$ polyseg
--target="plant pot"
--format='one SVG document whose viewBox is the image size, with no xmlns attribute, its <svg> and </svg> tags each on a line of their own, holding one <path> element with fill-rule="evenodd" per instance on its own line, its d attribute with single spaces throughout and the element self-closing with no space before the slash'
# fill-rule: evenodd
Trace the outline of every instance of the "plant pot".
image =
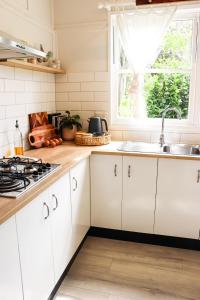
<svg viewBox="0 0 200 300">
<path fill-rule="evenodd" d="M 76 132 L 77 132 L 77 128 L 76 125 L 73 125 L 73 129 L 68 128 L 64 127 L 62 129 L 62 139 L 65 141 L 69 141 L 74 140 Z"/>
</svg>

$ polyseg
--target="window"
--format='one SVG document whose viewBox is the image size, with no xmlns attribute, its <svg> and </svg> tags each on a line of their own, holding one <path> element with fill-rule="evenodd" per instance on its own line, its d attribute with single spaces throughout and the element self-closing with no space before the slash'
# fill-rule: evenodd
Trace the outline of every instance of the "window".
<svg viewBox="0 0 200 300">
<path fill-rule="evenodd" d="M 181 112 L 182 117 L 181 124 L 185 122 L 194 123 L 195 101 L 195 80 L 196 64 L 194 61 L 196 58 L 198 16 L 189 14 L 179 17 L 176 15 L 170 23 L 168 29 L 163 38 L 162 43 L 152 64 L 147 66 L 144 72 L 139 74 L 140 89 L 138 91 L 140 100 L 143 104 L 144 114 L 135 112 L 137 104 L 134 101 L 132 92 L 135 84 L 133 72 L 131 69 L 120 39 L 118 28 L 115 21 L 115 16 L 112 16 L 113 31 L 112 84 L 112 122 L 117 124 L 122 120 L 125 124 L 128 122 L 147 122 L 152 123 L 162 117 L 162 113 L 166 107 L 177 107 Z M 166 116 L 170 119 L 176 119 L 177 115 L 170 111 Z"/>
</svg>

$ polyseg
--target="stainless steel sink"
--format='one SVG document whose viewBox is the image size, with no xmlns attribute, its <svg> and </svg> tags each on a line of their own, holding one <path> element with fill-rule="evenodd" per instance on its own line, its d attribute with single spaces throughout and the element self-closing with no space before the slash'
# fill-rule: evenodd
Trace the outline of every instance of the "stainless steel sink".
<svg viewBox="0 0 200 300">
<path fill-rule="evenodd" d="M 200 145 L 196 145 L 178 144 L 165 144 L 162 146 L 158 143 L 152 143 L 136 142 L 126 141 L 128 142 L 123 142 L 118 149 L 120 151 L 130 152 L 151 153 L 165 154 L 184 155 L 199 155 L 200 157 Z"/>
</svg>

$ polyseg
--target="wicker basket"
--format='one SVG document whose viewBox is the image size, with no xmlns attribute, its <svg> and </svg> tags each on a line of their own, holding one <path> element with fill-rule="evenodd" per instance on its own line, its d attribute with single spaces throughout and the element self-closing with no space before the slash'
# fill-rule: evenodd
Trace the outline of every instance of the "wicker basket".
<svg viewBox="0 0 200 300">
<path fill-rule="evenodd" d="M 91 134 L 83 133 L 77 133 L 75 136 L 75 142 L 77 145 L 88 146 L 97 146 L 109 144 L 111 140 L 111 136 L 110 134 L 102 136 L 98 136 L 96 137 Z"/>
</svg>

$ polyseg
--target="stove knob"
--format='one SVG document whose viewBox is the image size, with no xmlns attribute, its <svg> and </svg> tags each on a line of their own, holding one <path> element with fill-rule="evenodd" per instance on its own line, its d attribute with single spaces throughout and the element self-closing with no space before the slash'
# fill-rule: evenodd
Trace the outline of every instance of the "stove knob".
<svg viewBox="0 0 200 300">
<path fill-rule="evenodd" d="M 33 171 L 33 176 L 36 177 L 39 175 L 38 171 Z"/>
<path fill-rule="evenodd" d="M 50 169 L 51 168 L 51 164 L 50 163 L 46 163 L 46 168 Z"/>
</svg>

